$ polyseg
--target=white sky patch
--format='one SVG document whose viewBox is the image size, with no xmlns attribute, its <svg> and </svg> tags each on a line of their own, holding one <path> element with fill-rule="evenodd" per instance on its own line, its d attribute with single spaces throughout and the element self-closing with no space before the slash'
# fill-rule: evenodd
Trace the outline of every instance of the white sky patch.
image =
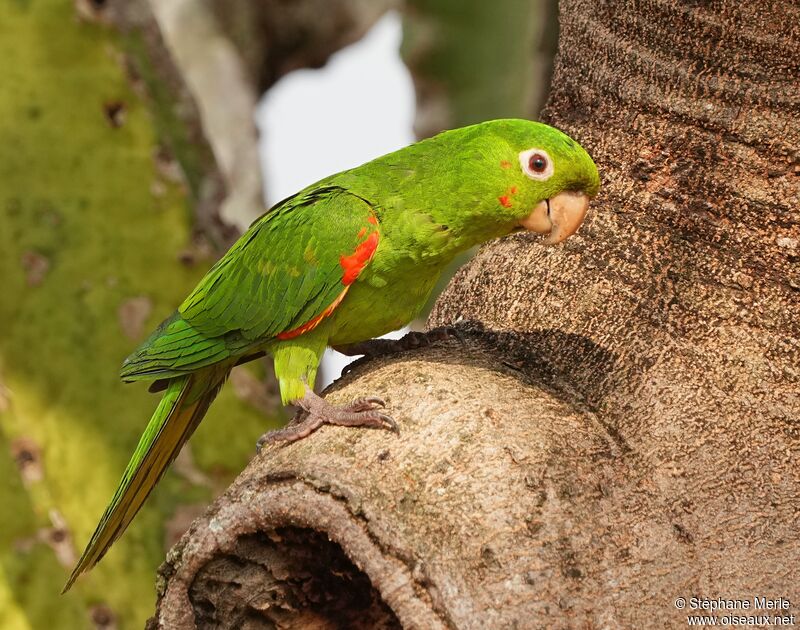
<svg viewBox="0 0 800 630">
<path fill-rule="evenodd" d="M 261 151 L 264 164 L 267 195 L 272 204 L 326 176 L 350 168 L 407 145 L 415 140 L 412 129 L 415 107 L 412 79 L 398 53 L 402 34 L 400 15 L 390 11 L 359 41 L 334 54 L 323 68 L 316 70 L 303 69 L 290 73 L 269 90 L 259 105 L 256 118 L 262 133 Z"/>
<path fill-rule="evenodd" d="M 256 119 L 261 132 L 260 145 L 268 204 L 273 204 L 326 176 L 353 167 L 412 143 L 415 100 L 412 79 L 399 54 L 402 31 L 399 13 L 389 12 L 359 41 L 334 54 L 323 68 L 316 70 L 302 69 L 285 76 L 266 93 L 257 110 Z M 329 350 L 324 357 L 317 383 L 320 388 L 330 383 L 352 359 Z M 399 337 L 406 329 L 388 336 Z"/>
</svg>

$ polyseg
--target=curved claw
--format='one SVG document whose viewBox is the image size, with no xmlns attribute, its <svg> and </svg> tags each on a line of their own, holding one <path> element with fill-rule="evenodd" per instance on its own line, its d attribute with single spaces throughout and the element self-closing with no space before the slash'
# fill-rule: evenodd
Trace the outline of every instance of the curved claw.
<svg viewBox="0 0 800 630">
<path fill-rule="evenodd" d="M 425 333 L 432 342 L 439 341 L 447 341 L 451 339 L 456 339 L 462 346 L 465 342 L 465 337 L 459 329 L 453 326 L 443 325 L 438 327 L 431 329 Z"/>
<path fill-rule="evenodd" d="M 270 442 L 270 432 L 267 432 L 259 437 L 256 443 L 256 453 L 260 453 L 266 444 Z"/>
<path fill-rule="evenodd" d="M 399 432 L 399 427 L 395 420 L 390 416 L 386 414 L 379 414 L 380 419 L 388 425 L 388 429 L 395 433 L 399 435 L 400 431 Z"/>
<path fill-rule="evenodd" d="M 364 405 L 362 404 L 376 405 L 382 408 L 386 408 L 386 402 L 382 398 L 378 397 L 363 397 L 353 401 L 352 405 Z"/>
<path fill-rule="evenodd" d="M 354 399 L 349 405 L 347 405 L 341 409 L 344 411 L 356 413 L 366 411 L 371 411 L 377 408 L 385 408 L 386 404 L 384 400 L 378 397 L 366 397 Z"/>
</svg>

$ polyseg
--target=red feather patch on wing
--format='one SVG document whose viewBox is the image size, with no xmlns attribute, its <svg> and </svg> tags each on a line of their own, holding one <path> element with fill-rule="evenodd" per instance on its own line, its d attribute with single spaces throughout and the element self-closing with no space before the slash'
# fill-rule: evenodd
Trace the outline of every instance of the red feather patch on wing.
<svg viewBox="0 0 800 630">
<path fill-rule="evenodd" d="M 345 297 L 350 286 L 357 278 L 363 269 L 375 254 L 380 238 L 377 230 L 373 230 L 366 238 L 357 245 L 353 253 L 349 255 L 341 255 L 339 261 L 343 271 L 342 282 L 344 288 L 334 301 L 321 313 L 307 322 L 294 329 L 280 333 L 276 337 L 281 340 L 291 339 L 312 330 L 326 317 L 332 313 Z M 377 219 L 371 214 L 367 219 L 370 224 L 377 226 Z M 360 239 L 366 234 L 366 228 L 362 228 L 356 237 Z"/>
<path fill-rule="evenodd" d="M 350 286 L 345 286 L 344 290 L 337 297 L 323 312 L 306 323 L 292 330 L 279 333 L 276 337 L 281 340 L 291 339 L 311 330 L 312 330 L 326 317 L 331 314 L 344 298 Z"/>
<path fill-rule="evenodd" d="M 340 265 L 343 270 L 342 282 L 346 287 L 353 283 L 374 254 L 379 242 L 379 235 L 377 231 L 373 231 L 368 237 L 357 246 L 353 254 L 346 256 L 342 255 L 340 258 Z"/>
</svg>

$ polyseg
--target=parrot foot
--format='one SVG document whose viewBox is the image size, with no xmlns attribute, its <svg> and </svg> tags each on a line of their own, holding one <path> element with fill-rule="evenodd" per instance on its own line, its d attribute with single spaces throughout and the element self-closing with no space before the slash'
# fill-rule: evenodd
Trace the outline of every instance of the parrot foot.
<svg viewBox="0 0 800 630">
<path fill-rule="evenodd" d="M 427 347 L 437 342 L 444 341 L 454 338 L 463 343 L 463 338 L 461 334 L 456 328 L 448 326 L 441 326 L 424 332 L 416 331 L 407 332 L 401 339 L 373 339 L 344 346 L 335 346 L 335 350 L 348 356 L 363 355 L 368 358 L 372 358 Z"/>
<path fill-rule="evenodd" d="M 257 441 L 257 451 L 261 450 L 265 444 L 274 444 L 280 442 L 292 442 L 305 438 L 324 424 L 353 427 L 383 428 L 399 434 L 399 429 L 394 419 L 379 410 L 385 407 L 385 402 L 379 397 L 365 397 L 356 399 L 348 405 L 338 406 L 332 405 L 308 388 L 303 398 L 296 402 L 300 408 L 294 417 L 285 428 L 266 433 Z"/>
</svg>

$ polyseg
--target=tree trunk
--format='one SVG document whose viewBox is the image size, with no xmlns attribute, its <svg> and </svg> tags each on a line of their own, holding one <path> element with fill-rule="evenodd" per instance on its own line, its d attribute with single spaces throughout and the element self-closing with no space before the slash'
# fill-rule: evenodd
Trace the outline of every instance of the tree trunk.
<svg viewBox="0 0 800 630">
<path fill-rule="evenodd" d="M 605 183 L 586 227 L 563 247 L 543 248 L 530 236 L 518 235 L 487 246 L 454 280 L 431 315 L 431 325 L 460 323 L 466 339 L 358 367 L 329 393 L 333 402 L 368 393 L 385 397 L 402 434 L 325 427 L 307 441 L 262 452 L 172 551 L 164 567 L 155 624 L 167 627 L 339 627 L 367 614 L 373 627 L 438 628 L 681 627 L 687 623 L 676 597 L 800 599 L 798 520 L 800 512 L 798 367 L 800 363 L 798 183 L 798 25 L 796 9 L 783 2 L 680 5 L 676 2 L 606 3 L 563 1 L 559 55 L 546 117 L 586 145 L 599 163 Z"/>
</svg>

